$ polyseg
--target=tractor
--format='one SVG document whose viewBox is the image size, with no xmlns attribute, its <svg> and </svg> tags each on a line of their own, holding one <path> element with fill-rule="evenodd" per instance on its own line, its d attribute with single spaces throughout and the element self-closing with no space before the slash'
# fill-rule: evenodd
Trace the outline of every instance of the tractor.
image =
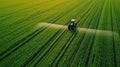
<svg viewBox="0 0 120 67">
<path fill-rule="evenodd" d="M 71 19 L 70 23 L 68 25 L 68 29 L 71 30 L 75 30 L 77 26 L 77 23 L 75 23 L 75 19 Z"/>
</svg>

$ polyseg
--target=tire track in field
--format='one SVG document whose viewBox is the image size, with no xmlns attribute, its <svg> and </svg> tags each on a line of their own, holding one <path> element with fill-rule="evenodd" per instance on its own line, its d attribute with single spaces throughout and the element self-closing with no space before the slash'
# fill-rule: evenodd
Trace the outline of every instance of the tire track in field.
<svg viewBox="0 0 120 67">
<path fill-rule="evenodd" d="M 110 7 L 111 17 L 111 21 L 112 33 L 112 39 L 113 43 L 112 41 L 113 48 L 113 52 L 114 56 L 113 54 L 114 58 L 114 63 L 115 67 L 117 67 L 117 63 L 116 54 L 116 50 L 115 46 L 116 48 L 115 43 L 114 30 L 114 29 L 113 16 L 112 10 L 113 10 L 112 0 L 110 0 Z"/>
<path fill-rule="evenodd" d="M 33 35 L 35 32 L 32 33 L 19 41 L 12 46 L 6 50 L 4 52 L 0 53 L 0 56 L 2 56 L 2 57 L 0 57 L 0 61 L 3 60 L 6 57 L 13 53 L 14 51 L 21 47 L 23 45 L 33 39 L 31 39 L 38 35 L 39 33 L 34 36 L 26 41 L 27 41 L 23 42 L 25 40 L 30 37 L 29 36 Z M 60 16 L 59 18 L 63 17 L 63 16 L 70 12 L 68 12 L 65 14 Z M 17 47 L 15 48 L 16 45 L 20 44 L 19 46 L 20 46 L 20 47 Z M 9 52 L 7 55 L 6 52 Z M 74 7 L 70 9 L 72 9 L 74 8 L 75 9 Z M 46 27 L 45 29 L 48 28 Z M 22 41 L 23 43 L 21 44 Z M 77 5 L 75 6 L 76 7 Z M 12 49 L 12 48 L 14 48 Z M 79 5 L 79 4 L 78 4 Z M 58 18 L 57 18 L 58 19 Z M 37 31 L 36 32 L 37 32 Z M 28 40 L 29 40 L 29 41 Z M 11 50 L 11 51 L 10 50 Z M 10 52 L 9 51 L 10 51 Z M 4 56 L 5 55 L 5 56 Z"/>
<path fill-rule="evenodd" d="M 73 62 L 74 59 L 76 54 L 77 54 L 78 51 L 80 46 L 79 42 L 80 44 L 83 40 L 85 35 L 88 30 L 87 31 L 83 33 L 83 35 L 80 39 L 78 44 L 77 45 L 77 46 L 72 55 L 70 60 L 69 61 L 67 66 L 70 67 Z M 95 9 L 95 5 L 94 4 L 97 2 L 93 3 L 93 4 L 82 16 L 82 17 L 86 15 L 84 14 L 86 14 L 91 10 Z M 90 16 L 90 12 L 86 18 L 86 19 Z M 80 18 L 78 22 L 80 22 L 81 19 Z M 89 23 L 89 25 L 88 28 L 90 25 Z M 94 5 L 94 7 L 92 6 Z"/>
</svg>

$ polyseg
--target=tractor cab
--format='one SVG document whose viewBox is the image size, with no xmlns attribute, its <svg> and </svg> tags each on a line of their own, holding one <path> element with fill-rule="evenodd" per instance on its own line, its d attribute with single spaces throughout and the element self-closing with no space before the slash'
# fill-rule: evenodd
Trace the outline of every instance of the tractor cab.
<svg viewBox="0 0 120 67">
<path fill-rule="evenodd" d="M 77 25 L 75 22 L 75 19 L 71 19 L 70 23 L 68 24 L 68 28 L 69 30 L 73 30 L 76 29 Z"/>
</svg>

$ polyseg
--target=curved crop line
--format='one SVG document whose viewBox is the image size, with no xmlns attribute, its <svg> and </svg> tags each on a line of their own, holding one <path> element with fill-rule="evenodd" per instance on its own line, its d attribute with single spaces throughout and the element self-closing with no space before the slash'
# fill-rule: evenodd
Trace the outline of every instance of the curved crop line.
<svg viewBox="0 0 120 67">
<path fill-rule="evenodd" d="M 97 8 L 97 0 L 96 0 L 96 4 L 92 3 L 93 4 L 95 5 L 91 5 L 90 8 L 83 13 L 82 18 L 85 14 L 87 16 L 83 18 L 86 20 L 83 20 L 87 22 L 83 23 L 85 22 L 80 23 L 81 19 L 80 18 L 78 22 L 77 22 L 79 25 L 84 26 L 88 23 L 89 24 L 85 26 L 89 28 L 92 27 L 92 23 L 94 26 L 93 26 L 95 30 L 91 31 L 93 32 L 92 36 L 88 36 L 85 38 L 87 32 L 91 30 L 86 28 L 86 31 L 85 32 L 81 32 L 81 36 L 78 41 L 79 41 L 74 48 L 72 48 L 73 50 L 70 55 L 70 56 L 67 61 L 69 62 L 66 62 L 68 67 L 72 66 L 72 65 L 76 59 L 77 54 L 79 55 L 80 48 L 85 39 L 89 39 L 87 40 L 89 43 L 90 44 L 83 47 L 89 46 L 86 48 L 88 51 L 86 53 L 84 49 L 84 53 L 80 53 L 83 54 L 84 58 L 83 64 L 85 64 L 82 66 L 88 67 L 90 59 L 92 54 L 92 50 L 94 46 L 94 42 L 96 37 L 96 33 L 99 25 L 100 23 L 101 15 L 103 10 L 104 4 L 105 6 L 105 1 L 101 1 L 104 3 L 102 3 L 103 5 L 99 4 L 102 5 L 98 7 L 98 11 Z M 57 41 L 60 42 L 60 41 L 63 37 L 66 31 L 65 27 L 64 29 L 61 34 L 61 30 L 63 30 L 59 27 L 60 29 L 55 32 L 48 40 L 48 41 L 44 42 L 46 43 L 44 44 L 40 47 L 38 47 L 38 50 L 37 50 L 24 62 L 22 66 L 26 66 L 30 64 L 31 63 L 32 63 L 34 67 L 35 66 L 39 63 L 41 64 L 44 59 L 46 60 L 47 55 L 51 55 L 52 51 L 55 47 L 56 45 L 57 47 Z M 1 53 L 0 54 L 0 62 L 10 55 L 17 51 L 18 49 L 30 41 L 35 37 L 41 32 L 45 30 L 49 27 L 50 27 L 50 25 L 48 26 L 43 26 L 43 27 L 33 31 L 29 34 L 25 36 L 14 44 L 12 45 L 4 51 Z M 65 44 L 62 45 L 62 49 L 59 50 L 57 55 L 55 55 L 55 57 L 50 66 L 56 65 L 54 66 L 57 67 L 60 63 L 61 59 L 63 59 L 65 54 L 65 53 L 68 49 L 71 44 L 71 43 L 75 38 L 77 33 L 76 32 L 72 34 L 66 42 L 65 40 Z M 117 25 L 114 26 L 113 14 L 114 16 L 113 9 L 112 0 L 108 0 L 110 1 L 110 4 L 109 4 L 111 8 L 110 9 L 111 17 L 110 15 L 111 19 L 111 23 L 112 37 L 112 46 L 113 50 L 112 50 L 114 55 L 111 56 L 113 56 L 112 59 L 114 60 L 113 63 L 115 67 L 117 67 L 116 48 L 115 49 L 116 45 L 115 40 L 115 35 L 114 31 L 115 33 L 114 27 L 117 26 L 116 28 L 120 27 L 119 26 L 119 23 L 116 22 Z M 61 18 L 66 15 L 66 13 L 67 13 L 71 11 L 66 12 L 68 11 L 66 10 L 65 15 L 63 15 L 57 16 L 57 15 L 52 18 L 53 23 L 57 23 L 55 22 L 57 21 Z M 33 23 L 29 25 L 28 27 L 27 24 L 29 23 L 20 26 L 15 29 L 12 32 L 21 28 L 24 26 L 27 26 L 27 27 L 26 27 L 21 30 L 24 30 L 28 28 L 33 24 L 38 23 L 36 22 Z M 97 10 L 97 12 L 95 14 L 95 16 L 97 20 L 94 20 L 90 17 L 94 17 L 93 13 L 96 11 L 93 10 Z M 0 21 L 4 21 L 6 19 L 10 17 L 5 17 L 7 18 L 2 18 L 2 20 L 0 20 Z M 115 16 L 118 17 L 115 19 L 119 20 L 117 13 Z M 24 20 L 28 18 L 29 19 L 28 17 L 22 20 L 20 20 L 23 24 L 23 20 Z M 76 63 L 80 64 L 80 58 L 79 61 Z M 15 24 L 20 23 L 18 22 L 14 22 L 16 23 L 12 23 Z M 35 18 L 37 15 L 38 14 L 34 14 Z M 94 59 L 93 58 L 92 63 L 94 63 Z M 30 15 L 31 17 L 29 18 L 32 18 L 32 15 Z M 92 21 L 97 21 L 95 22 L 90 22 Z M 120 33 L 119 29 L 117 29 L 119 32 Z M 91 40 L 90 42 L 89 40 L 90 38 Z M 7 35 L 9 33 L 8 31 Z M 56 38 L 55 38 L 56 36 L 58 37 Z M 95 55 L 96 54 L 92 55 L 95 56 Z M 99 61 L 102 62 L 102 60 Z M 42 14 L 44 13 L 39 13 Z M 63 14 L 62 12 L 61 14 Z M 58 36 L 56 35 L 58 34 Z M 87 44 L 86 42 L 85 44 Z M 47 47 L 47 51 L 46 49 Z"/>
</svg>

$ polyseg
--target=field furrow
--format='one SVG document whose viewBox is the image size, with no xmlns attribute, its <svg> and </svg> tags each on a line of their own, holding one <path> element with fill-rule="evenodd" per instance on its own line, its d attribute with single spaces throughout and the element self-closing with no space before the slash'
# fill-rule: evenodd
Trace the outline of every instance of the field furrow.
<svg viewBox="0 0 120 67">
<path fill-rule="evenodd" d="M 120 15 L 119 0 L 71 0 L 73 1 L 67 0 L 0 0 L 0 67 L 120 67 Z M 76 23 L 76 27 L 75 25 L 74 23 Z"/>
</svg>

